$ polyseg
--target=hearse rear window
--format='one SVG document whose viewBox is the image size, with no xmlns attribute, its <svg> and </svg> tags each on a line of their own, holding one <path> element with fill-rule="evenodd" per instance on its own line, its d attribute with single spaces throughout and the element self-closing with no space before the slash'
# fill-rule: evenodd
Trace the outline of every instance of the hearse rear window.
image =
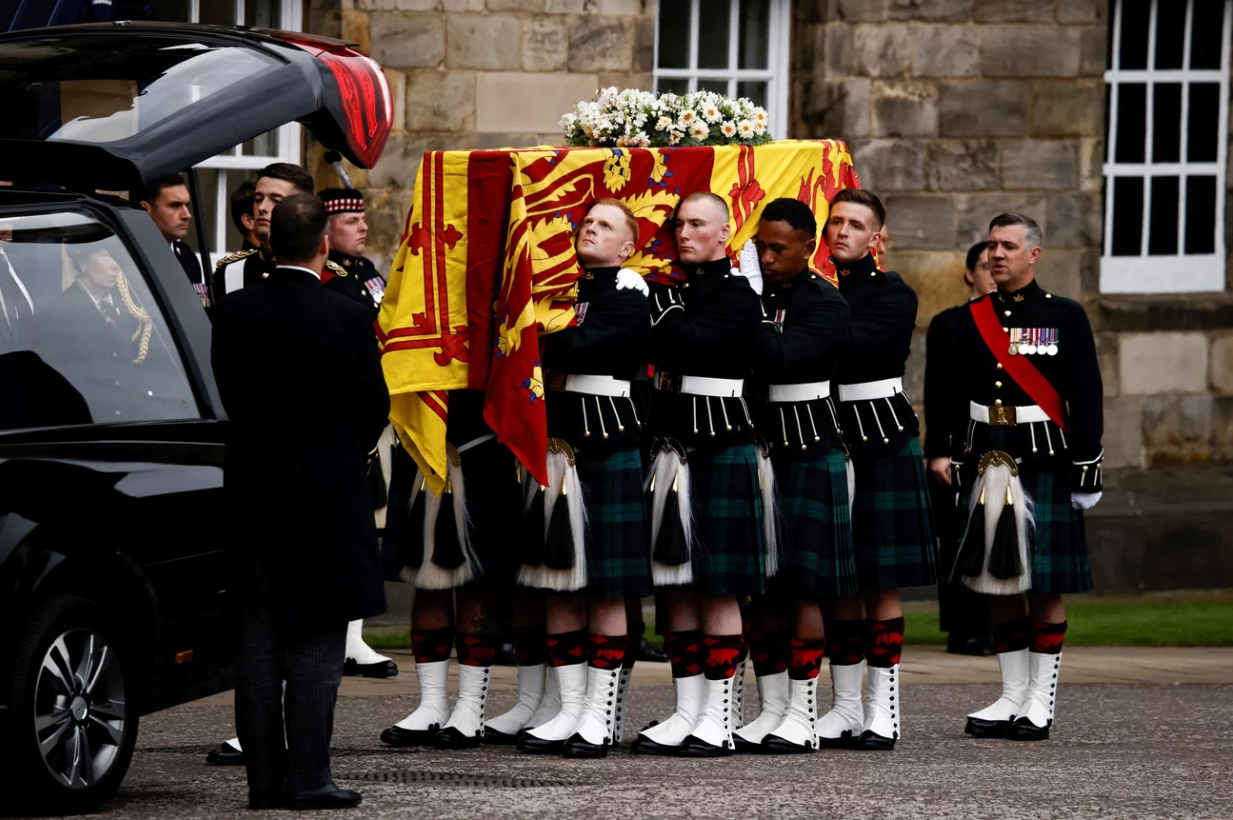
<svg viewBox="0 0 1233 820">
<path fill-rule="evenodd" d="M 0 46 L 0 122 L 0 138 L 82 142 L 96 144 L 121 141 L 158 125 L 169 117 L 238 83 L 261 83 L 261 74 L 280 65 L 277 59 L 251 49 L 198 42 L 172 36 L 128 36 L 75 37 L 70 40 L 54 36 Z"/>
</svg>

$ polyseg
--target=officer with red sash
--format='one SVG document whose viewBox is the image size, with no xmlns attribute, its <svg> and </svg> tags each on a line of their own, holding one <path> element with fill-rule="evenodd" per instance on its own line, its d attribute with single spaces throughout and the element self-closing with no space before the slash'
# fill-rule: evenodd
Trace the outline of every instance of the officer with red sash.
<svg viewBox="0 0 1233 820">
<path fill-rule="evenodd" d="M 956 324 L 956 388 L 951 407 L 954 435 L 952 445 L 962 538 L 956 565 L 945 569 L 970 589 L 991 595 L 993 634 L 1003 682 L 1003 693 L 993 704 L 968 716 L 966 732 L 977 737 L 1005 737 L 1017 740 L 1046 740 L 1053 720 L 1066 619 L 1061 594 L 1089 591 L 1091 579 L 1083 516 L 1101 497 L 1102 383 L 1093 335 L 1084 309 L 1076 302 L 1045 291 L 1034 279 L 1034 268 L 1041 254 L 1042 230 L 1030 217 L 1006 212 L 990 222 L 989 255 L 997 292 L 973 301 Z"/>
</svg>

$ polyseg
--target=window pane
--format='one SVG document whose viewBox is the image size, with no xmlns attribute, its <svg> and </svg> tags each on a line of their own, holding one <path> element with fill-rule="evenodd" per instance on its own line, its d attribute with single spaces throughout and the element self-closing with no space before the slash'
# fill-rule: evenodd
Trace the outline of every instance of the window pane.
<svg viewBox="0 0 1233 820">
<path fill-rule="evenodd" d="M 190 0 L 154 0 L 155 11 L 157 20 L 167 22 L 195 22 L 190 19 Z"/>
<path fill-rule="evenodd" d="M 273 157 L 278 155 L 278 136 L 279 132 L 276 130 L 265 133 L 242 144 L 240 153 L 245 156 L 254 156 Z"/>
<path fill-rule="evenodd" d="M 688 79 L 682 78 L 667 78 L 661 77 L 657 79 L 657 91 L 661 93 L 667 93 L 684 94 L 688 92 L 689 84 Z"/>
<path fill-rule="evenodd" d="M 1149 243 L 1149 255 L 1175 255 L 1177 251 L 1178 229 L 1179 177 L 1156 177 L 1151 180 L 1151 205 Z"/>
<path fill-rule="evenodd" d="M 730 9 L 731 0 L 708 0 L 704 3 L 705 13 L 700 14 L 698 49 L 698 68 L 729 68 L 730 26 L 731 18 Z"/>
<path fill-rule="evenodd" d="M 770 0 L 741 0 L 740 20 L 739 67 L 743 69 L 766 69 L 768 64 Z"/>
<path fill-rule="evenodd" d="M 1225 3 L 1218 0 L 1193 0 L 1193 22 L 1190 58 L 1190 69 L 1219 69 L 1221 65 L 1221 50 L 1224 27 L 1224 9 Z"/>
<path fill-rule="evenodd" d="M 763 81 L 740 81 L 737 85 L 737 96 L 748 98 L 757 105 L 765 108 L 767 105 L 767 83 Z"/>
<path fill-rule="evenodd" d="M 1122 0 L 1122 20 L 1120 50 L 1120 69 L 1145 69 L 1147 65 L 1148 37 L 1150 8 L 1148 0 Z"/>
<path fill-rule="evenodd" d="M 658 66 L 662 68 L 689 68 L 690 0 L 660 0 L 658 43 Z"/>
<path fill-rule="evenodd" d="M 1155 69 L 1179 69 L 1183 67 L 1183 59 L 1185 20 L 1185 9 L 1183 3 L 1159 2 L 1157 9 L 1156 21 L 1157 25 L 1156 36 Z"/>
<path fill-rule="evenodd" d="M 1121 84 L 1119 88 L 1119 96 L 1117 117 L 1118 121 L 1116 139 L 1116 162 L 1135 163 L 1144 161 L 1145 124 L 1146 120 L 1146 86 L 1142 84 Z"/>
<path fill-rule="evenodd" d="M 277 0 L 247 0 L 245 8 L 245 25 L 269 28 L 283 28 L 281 17 L 281 3 Z"/>
<path fill-rule="evenodd" d="M 1154 162 L 1176 162 L 1180 160 L 1181 102 L 1181 84 L 1158 84 L 1154 86 L 1153 139 L 1152 158 Z"/>
<path fill-rule="evenodd" d="M 1113 223 L 1112 256 L 1139 256 L 1141 248 L 1143 205 L 1143 179 L 1135 177 L 1118 177 L 1113 180 Z"/>
<path fill-rule="evenodd" d="M 1220 85 L 1216 83 L 1191 83 L 1190 88 L 1187 139 L 1187 162 L 1208 162 L 1215 161 L 1217 157 L 1218 120 L 1220 96 Z"/>
<path fill-rule="evenodd" d="M 697 85 L 697 89 L 701 91 L 710 91 L 726 95 L 729 94 L 729 81 L 725 79 L 699 79 Z"/>
<path fill-rule="evenodd" d="M 1185 254 L 1209 254 L 1215 252 L 1216 177 L 1212 176 L 1189 177 L 1186 181 L 1187 196 L 1185 230 Z"/>
<path fill-rule="evenodd" d="M 163 316 L 146 285 L 144 276 L 121 241 L 107 228 L 85 214 L 59 213 L 7 217 L 2 221 L 3 283 L 8 321 L 0 322 L 0 395 L 23 397 L 18 405 L 6 404 L 0 414 L 0 429 L 191 418 L 197 417 L 197 407 Z"/>
<path fill-rule="evenodd" d="M 199 22 L 205 24 L 236 25 L 234 0 L 199 0 L 200 17 Z"/>
</svg>

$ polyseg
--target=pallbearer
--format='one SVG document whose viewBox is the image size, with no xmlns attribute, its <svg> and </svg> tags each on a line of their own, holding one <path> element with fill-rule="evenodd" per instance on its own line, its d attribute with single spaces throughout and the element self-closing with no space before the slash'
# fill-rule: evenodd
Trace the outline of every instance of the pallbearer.
<svg viewBox="0 0 1233 820">
<path fill-rule="evenodd" d="M 903 377 L 916 321 L 917 299 L 913 290 L 897 273 L 880 271 L 872 254 L 885 222 L 885 210 L 876 195 L 860 189 L 843 189 L 832 200 L 825 236 L 838 271 L 839 289 L 850 307 L 851 318 L 837 378 L 841 428 L 852 455 L 855 477 L 851 523 L 861 594 L 838 597 L 829 608 L 828 634 L 834 706 L 817 724 L 822 745 L 854 744 L 863 749 L 892 749 L 901 733 L 901 694 L 899 663 L 904 629 L 899 588 L 935 584 L 935 542 L 917 418 L 903 389 Z M 862 665 L 868 666 L 868 691 L 862 699 Z"/>
<path fill-rule="evenodd" d="M 791 633 L 763 633 L 763 637 L 749 636 L 762 705 L 761 717 L 736 731 L 737 746 L 777 753 L 807 752 L 816 749 L 817 681 L 826 642 L 819 600 L 857 592 L 856 569 L 851 535 L 846 456 L 831 388 L 847 330 L 849 309 L 839 291 L 807 266 L 815 249 L 816 221 L 809 207 L 795 198 L 771 201 L 762 214 L 756 242 L 764 284 L 762 332 L 756 343 L 753 372 L 759 398 L 756 415 L 759 434 L 769 442 L 780 503 L 782 566 L 760 608 L 781 608 L 791 621 Z M 762 659 L 780 657 L 787 671 L 760 669 Z"/>
<path fill-rule="evenodd" d="M 736 671 L 745 650 L 738 596 L 762 594 L 766 577 L 774 573 L 776 556 L 764 530 L 764 491 L 771 492 L 769 464 L 763 481 L 750 417 L 743 394 L 762 320 L 759 298 L 746 279 L 732 270 L 726 249 L 730 233 L 728 203 L 707 191 L 688 195 L 679 205 L 676 226 L 678 256 L 688 275 L 680 287 L 655 286 L 651 295 L 652 357 L 657 367 L 657 389 L 652 403 L 653 449 L 649 489 L 652 524 L 652 568 L 656 586 L 668 592 L 670 640 L 677 709 L 666 721 L 642 731 L 631 749 L 636 753 L 716 756 L 732 754 Z"/>
<path fill-rule="evenodd" d="M 1033 277 L 1043 241 L 1040 228 L 1031 217 L 1006 212 L 990 222 L 989 255 L 997 292 L 971 302 L 957 324 L 956 393 L 953 403 L 954 429 L 965 432 L 951 442 L 960 498 L 960 529 L 965 531 L 953 575 L 970 588 L 991 595 L 994 641 L 1003 680 L 1003 695 L 993 704 L 968 716 L 967 732 L 978 737 L 1007 737 L 1018 740 L 1046 740 L 1053 721 L 1066 620 L 1061 594 L 1089 591 L 1091 580 L 1083 513 L 1100 499 L 1102 491 L 1102 384 L 1093 335 L 1082 305 L 1043 290 Z"/>
<path fill-rule="evenodd" d="M 547 624 L 550 670 L 560 696 L 560 711 L 524 734 L 517 748 L 528 753 L 563 753 L 570 757 L 602 757 L 621 739 L 630 675 L 622 673 L 630 636 L 638 641 L 626 619 L 625 596 L 639 598 L 650 593 L 650 568 L 642 494 L 641 421 L 631 394 L 631 382 L 645 363 L 650 324 L 645 284 L 637 272 L 620 268 L 638 247 L 638 222 L 628 207 L 616 199 L 599 199 L 590 208 L 580 223 L 575 247 L 584 272 L 578 283 L 576 302 L 577 325 L 547 335 L 542 352 L 547 392 L 549 485 L 527 479 L 522 560 L 518 578 L 521 586 L 548 591 Z"/>
</svg>

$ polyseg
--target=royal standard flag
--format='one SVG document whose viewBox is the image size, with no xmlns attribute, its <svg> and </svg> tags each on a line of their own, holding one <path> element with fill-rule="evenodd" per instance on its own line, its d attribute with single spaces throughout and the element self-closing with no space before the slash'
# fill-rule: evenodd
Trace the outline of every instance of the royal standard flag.
<svg viewBox="0 0 1233 820">
<path fill-rule="evenodd" d="M 391 419 L 401 439 L 437 491 L 444 483 L 449 390 L 468 388 L 486 390 L 485 420 L 535 478 L 546 481 L 546 431 L 538 337 L 573 324 L 573 297 L 581 271 L 573 248 L 575 229 L 590 202 L 602 197 L 620 198 L 635 212 L 641 228 L 637 252 L 625 265 L 656 281 L 679 282 L 684 273 L 676 262 L 671 217 L 680 199 L 695 191 L 711 191 L 725 197 L 731 208 L 733 254 L 755 235 L 761 207 L 773 198 L 794 197 L 810 204 L 818 218 L 820 236 L 813 266 L 834 281 L 834 267 L 821 234 L 831 197 L 843 187 L 859 187 L 848 150 L 841 141 L 779 141 L 760 146 L 735 145 L 681 148 L 539 148 L 514 150 L 428 152 L 419 168 L 415 193 L 377 324 L 385 372 L 391 395 Z"/>
</svg>

